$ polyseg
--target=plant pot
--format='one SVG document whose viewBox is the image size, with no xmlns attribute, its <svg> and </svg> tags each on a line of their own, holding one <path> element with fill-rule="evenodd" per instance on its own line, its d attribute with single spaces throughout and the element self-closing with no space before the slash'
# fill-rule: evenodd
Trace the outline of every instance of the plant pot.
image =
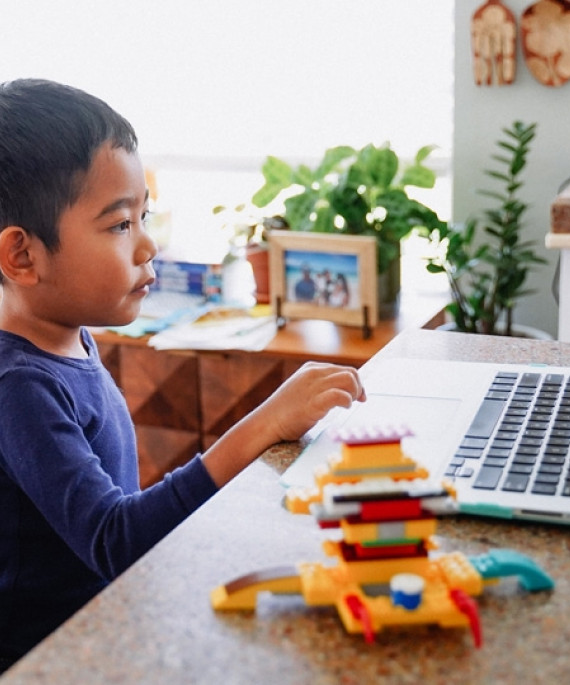
<svg viewBox="0 0 570 685">
<path fill-rule="evenodd" d="M 269 250 L 265 245 L 251 244 L 246 247 L 246 257 L 252 267 L 256 285 L 256 299 L 258 304 L 266 304 L 270 302 L 269 287 Z"/>
<path fill-rule="evenodd" d="M 533 327 L 515 324 L 511 327 L 513 332 L 511 337 L 550 341 L 554 339 L 549 333 Z M 459 332 L 454 322 L 447 322 L 438 326 L 436 330 L 455 332 Z M 493 335 L 500 336 L 505 336 L 504 330 L 504 326 L 497 325 L 496 330 L 498 331 Z"/>
<path fill-rule="evenodd" d="M 395 259 L 391 263 L 387 271 L 377 275 L 378 312 L 379 319 L 390 319 L 397 315 L 399 308 L 401 284 L 401 267 L 399 259 Z"/>
</svg>

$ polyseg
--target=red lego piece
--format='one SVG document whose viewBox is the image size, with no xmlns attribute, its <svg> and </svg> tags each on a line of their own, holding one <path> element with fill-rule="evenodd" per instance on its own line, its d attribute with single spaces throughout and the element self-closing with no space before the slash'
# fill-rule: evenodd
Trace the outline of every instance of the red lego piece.
<svg viewBox="0 0 570 685">
<path fill-rule="evenodd" d="M 369 644 L 373 643 L 375 639 L 371 619 L 368 611 L 366 607 L 356 595 L 349 595 L 345 597 L 345 601 L 354 618 L 360 621 L 362 625 L 365 641 Z"/>
<path fill-rule="evenodd" d="M 360 520 L 368 522 L 373 521 L 403 520 L 414 518 L 420 518 L 422 514 L 421 499 L 392 499 L 394 500 L 380 501 L 361 502 Z"/>
<path fill-rule="evenodd" d="M 468 617 L 475 646 L 478 648 L 482 646 L 482 632 L 477 603 L 465 592 L 459 589 L 452 589 L 449 593 L 451 598 L 459 610 Z"/>
</svg>

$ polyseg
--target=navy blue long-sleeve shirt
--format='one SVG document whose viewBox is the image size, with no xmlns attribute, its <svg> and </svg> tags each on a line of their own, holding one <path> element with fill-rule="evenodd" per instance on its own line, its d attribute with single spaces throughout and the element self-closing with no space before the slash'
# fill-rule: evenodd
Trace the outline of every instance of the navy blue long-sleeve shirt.
<svg viewBox="0 0 570 685">
<path fill-rule="evenodd" d="M 86 330 L 82 335 L 90 356 L 86 359 L 65 358 L 46 353 L 21 337 L 0 330 L 0 656 L 17 659 L 83 605 L 217 491 L 199 455 L 148 489 L 140 491 L 134 429 L 124 399 L 106 369 L 102 366 L 94 342 Z"/>
</svg>

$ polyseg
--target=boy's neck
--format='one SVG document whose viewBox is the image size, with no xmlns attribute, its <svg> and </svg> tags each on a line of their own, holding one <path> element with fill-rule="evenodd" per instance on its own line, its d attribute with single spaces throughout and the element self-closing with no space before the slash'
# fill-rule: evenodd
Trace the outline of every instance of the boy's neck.
<svg viewBox="0 0 570 685">
<path fill-rule="evenodd" d="M 67 328 L 51 322 L 42 321 L 36 319 L 32 321 L 28 318 L 11 312 L 5 301 L 0 297 L 0 329 L 24 338 L 40 349 L 55 355 L 79 359 L 88 357 L 88 352 L 84 346 L 80 328 Z"/>
</svg>

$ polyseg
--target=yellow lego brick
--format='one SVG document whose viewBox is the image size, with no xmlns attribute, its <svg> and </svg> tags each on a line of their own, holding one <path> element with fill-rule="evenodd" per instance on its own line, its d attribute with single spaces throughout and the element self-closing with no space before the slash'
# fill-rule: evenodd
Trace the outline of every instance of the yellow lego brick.
<svg viewBox="0 0 570 685">
<path fill-rule="evenodd" d="M 322 497 L 320 489 L 315 487 L 311 488 L 293 487 L 286 491 L 285 500 L 285 505 L 287 510 L 295 514 L 310 514 L 310 505 L 321 501 Z"/>
<path fill-rule="evenodd" d="M 372 630 L 378 632 L 385 627 L 399 625 L 437 624 L 443 627 L 469 627 L 469 620 L 457 607 L 450 597 L 448 588 L 443 584 L 437 583 L 424 588 L 420 605 L 416 609 L 410 610 L 394 605 L 389 596 L 369 597 L 360 592 L 354 593 L 365 607 L 370 619 Z M 338 598 L 336 603 L 337 611 L 348 633 L 359 633 L 363 632 L 362 622 L 353 615 L 348 606 L 346 596 Z"/>
<path fill-rule="evenodd" d="M 405 557 L 378 559 L 360 559 L 356 561 L 344 561 L 339 542 L 328 540 L 322 545 L 326 555 L 339 557 L 339 567 L 347 574 L 351 581 L 357 584 L 365 584 L 386 583 L 395 573 L 414 573 L 424 576 L 429 575 L 429 567 L 432 562 L 426 556 L 412 557 Z"/>
<path fill-rule="evenodd" d="M 322 490 L 326 485 L 332 483 L 336 484 L 351 483 L 357 483 L 364 480 L 371 479 L 378 479 L 382 477 L 390 478 L 395 481 L 402 480 L 429 479 L 429 472 L 423 467 L 407 470 L 406 466 L 403 470 L 397 470 L 384 471 L 384 473 L 373 472 L 357 473 L 334 473 L 324 469 L 319 469 L 315 470 L 315 481 L 318 488 Z"/>
<path fill-rule="evenodd" d="M 349 445 L 343 444 L 340 453 L 330 458 L 339 461 L 345 466 L 349 468 L 362 468 L 367 466 L 384 465 L 395 463 L 400 463 L 405 456 L 402 451 L 400 443 L 388 443 L 384 444 L 360 445 Z"/>
<path fill-rule="evenodd" d="M 454 552 L 445 555 L 435 560 L 439 567 L 444 578 L 449 587 L 461 589 L 472 596 L 481 594 L 484 588 L 483 578 L 470 562 L 467 557 L 460 552 Z"/>
<path fill-rule="evenodd" d="M 341 528 L 344 534 L 345 541 L 350 544 L 361 543 L 375 541 L 382 541 L 410 539 L 422 539 L 427 538 L 435 533 L 437 526 L 437 522 L 435 518 L 400 521 L 392 521 L 377 523 L 350 523 L 344 519 L 341 522 Z"/>
<path fill-rule="evenodd" d="M 307 563 L 298 565 L 301 579 L 301 590 L 305 601 L 308 605 L 317 606 L 333 606 L 339 595 L 346 591 L 352 584 L 352 579 L 345 569 L 338 566 L 332 567 L 324 566 L 319 563 Z"/>
</svg>

